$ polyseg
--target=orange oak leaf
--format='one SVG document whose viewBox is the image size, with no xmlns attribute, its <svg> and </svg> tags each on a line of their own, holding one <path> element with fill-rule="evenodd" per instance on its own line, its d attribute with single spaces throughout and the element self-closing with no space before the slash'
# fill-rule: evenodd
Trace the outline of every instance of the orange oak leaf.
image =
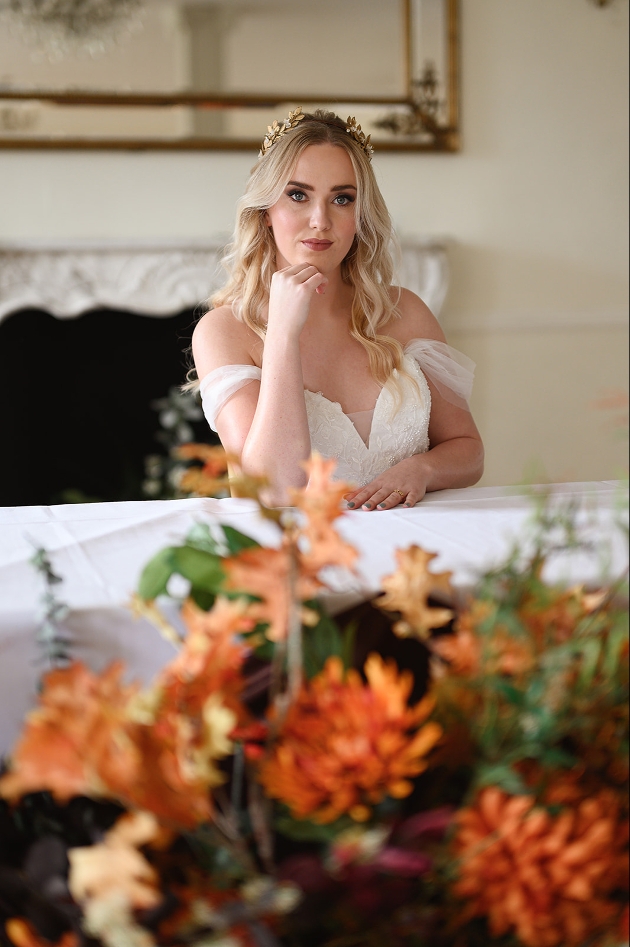
<svg viewBox="0 0 630 947">
<path fill-rule="evenodd" d="M 106 794 L 109 778 L 133 780 L 140 763 L 137 750 L 124 732 L 127 705 L 139 689 L 135 686 L 124 686 L 121 682 L 123 668 L 121 663 L 114 663 L 100 675 L 95 674 L 79 661 L 69 667 L 52 671 L 45 676 L 37 707 L 27 715 L 25 728 L 12 753 L 10 772 L 0 779 L 0 795 L 12 801 L 29 792 L 48 790 L 61 802 L 80 794 Z"/>
<path fill-rule="evenodd" d="M 322 585 L 313 577 L 299 573 L 295 551 L 290 543 L 285 543 L 280 549 L 260 548 L 243 549 L 239 554 L 223 561 L 223 568 L 227 574 L 226 589 L 240 592 L 257 597 L 260 601 L 251 603 L 248 614 L 255 621 L 268 624 L 267 637 L 274 642 L 286 639 L 288 631 L 288 623 L 293 601 L 292 576 L 295 562 L 295 597 L 301 602 L 313 597 Z"/>
<path fill-rule="evenodd" d="M 428 565 L 438 554 L 428 552 L 415 544 L 405 550 L 397 550 L 396 555 L 398 568 L 396 572 L 382 580 L 383 595 L 376 600 L 378 607 L 384 610 L 395 611 L 402 613 L 402 619 L 393 625 L 393 630 L 400 637 L 415 636 L 424 639 L 428 638 L 430 630 L 444 626 L 455 614 L 450 608 L 430 606 L 428 598 L 436 593 L 451 596 L 450 572 L 436 574 L 429 571 Z"/>
<path fill-rule="evenodd" d="M 351 487 L 346 482 L 333 480 L 332 476 L 336 467 L 336 459 L 325 459 L 315 451 L 311 458 L 303 465 L 309 475 L 308 486 L 303 490 L 289 491 L 292 504 L 303 512 L 306 521 L 297 529 L 302 540 L 300 544 L 300 562 L 303 570 L 316 576 L 322 568 L 329 566 L 339 566 L 352 569 L 357 558 L 358 554 L 354 547 L 342 539 L 331 524 L 342 515 L 341 500 Z"/>
</svg>

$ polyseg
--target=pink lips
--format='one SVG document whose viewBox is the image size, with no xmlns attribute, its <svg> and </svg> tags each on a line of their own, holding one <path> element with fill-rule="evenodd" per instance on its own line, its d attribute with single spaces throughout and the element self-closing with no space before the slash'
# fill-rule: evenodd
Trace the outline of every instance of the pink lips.
<svg viewBox="0 0 630 947">
<path fill-rule="evenodd" d="M 310 249 L 318 251 L 326 250 L 332 245 L 332 241 L 324 240 L 309 239 L 301 242 Z"/>
</svg>

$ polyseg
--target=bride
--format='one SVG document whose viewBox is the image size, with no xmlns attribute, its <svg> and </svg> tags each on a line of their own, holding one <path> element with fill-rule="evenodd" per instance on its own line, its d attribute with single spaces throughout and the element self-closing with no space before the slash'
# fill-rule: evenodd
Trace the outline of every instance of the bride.
<svg viewBox="0 0 630 947">
<path fill-rule="evenodd" d="M 372 146 L 355 122 L 324 111 L 304 115 L 299 107 L 282 123 L 271 126 L 238 209 L 234 241 L 226 260 L 230 274 L 227 285 L 212 297 L 213 308 L 198 322 L 193 337 L 193 355 L 206 417 L 228 453 L 238 457 L 244 472 L 267 476 L 271 484 L 269 501 L 276 506 L 287 502 L 287 489 L 306 485 L 303 463 L 314 450 L 338 460 L 336 476 L 354 483 L 346 497 L 349 507 L 372 511 L 417 504 L 426 492 L 475 484 L 483 471 L 483 446 L 467 405 L 472 383 L 472 362 L 448 346 L 433 314 L 412 292 L 392 286 L 391 222 L 371 166 Z"/>
</svg>

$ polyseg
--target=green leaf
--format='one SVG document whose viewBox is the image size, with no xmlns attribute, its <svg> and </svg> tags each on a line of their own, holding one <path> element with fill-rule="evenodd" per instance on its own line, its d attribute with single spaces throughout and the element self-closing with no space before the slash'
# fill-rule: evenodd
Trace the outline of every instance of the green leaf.
<svg viewBox="0 0 630 947">
<path fill-rule="evenodd" d="M 214 555 L 220 555 L 220 550 L 218 544 L 212 535 L 210 528 L 207 523 L 196 523 L 186 536 L 185 541 L 186 545 Z"/>
<path fill-rule="evenodd" d="M 597 639 L 590 639 L 585 641 L 581 644 L 582 658 L 582 665 L 580 670 L 579 681 L 584 688 L 588 688 L 592 682 L 596 672 L 601 657 L 602 649 L 602 642 Z"/>
<path fill-rule="evenodd" d="M 497 786 L 506 792 L 513 795 L 530 794 L 530 791 L 519 775 L 509 766 L 502 763 L 500 764 L 489 764 L 479 766 L 475 782 L 478 787 L 493 786 Z"/>
<path fill-rule="evenodd" d="M 610 679 L 615 677 L 619 668 L 621 652 L 628 639 L 627 613 L 623 618 L 623 623 L 611 630 L 608 638 L 603 665 L 603 674 L 605 679 Z"/>
<path fill-rule="evenodd" d="M 215 594 L 220 590 L 225 577 L 220 558 L 216 555 L 188 546 L 174 548 L 172 552 L 175 569 L 178 573 L 188 580 L 194 588 Z"/>
<path fill-rule="evenodd" d="M 542 765 L 552 768 L 573 768 L 577 763 L 575 756 L 560 748 L 555 747 L 544 751 L 539 757 L 539 760 Z"/>
<path fill-rule="evenodd" d="M 501 694 L 511 704 L 522 708 L 526 702 L 525 694 L 512 685 L 511 683 L 503 678 L 497 677 L 492 680 L 492 684 L 497 693 Z"/>
<path fill-rule="evenodd" d="M 334 656 L 344 658 L 344 640 L 335 622 L 328 616 L 322 613 L 319 622 L 313 627 L 304 627 L 303 637 L 304 671 L 309 680 L 321 672 L 328 658 Z"/>
<path fill-rule="evenodd" d="M 254 654 L 261 660 L 267 661 L 271 663 L 274 659 L 276 647 L 275 643 L 266 639 L 254 649 Z M 268 627 L 267 625 L 259 625 L 255 631 L 258 629 Z"/>
<path fill-rule="evenodd" d="M 190 591 L 190 596 L 197 606 L 204 611 L 210 611 L 212 608 L 216 599 L 216 595 L 206 590 L 192 587 Z"/>
<path fill-rule="evenodd" d="M 281 835 L 299 842 L 330 843 L 336 836 L 349 827 L 356 824 L 350 818 L 344 817 L 332 823 L 324 825 L 317 824 L 308 820 L 294 820 L 289 813 L 278 815 L 274 821 L 275 828 Z"/>
<path fill-rule="evenodd" d="M 342 634 L 343 638 L 342 651 L 342 659 L 346 670 L 350 669 L 353 665 L 358 625 L 356 621 L 351 621 L 343 630 Z"/>
<path fill-rule="evenodd" d="M 260 544 L 250 537 L 242 533 L 228 525 L 222 525 L 221 528 L 223 532 L 228 550 L 229 555 L 236 555 L 242 550 L 250 548 L 260 548 Z"/>
<path fill-rule="evenodd" d="M 168 581 L 173 573 L 177 571 L 175 564 L 176 547 L 166 547 L 156 554 L 145 566 L 141 574 L 138 586 L 138 593 L 141 598 L 150 601 L 161 595 L 166 594 Z"/>
</svg>

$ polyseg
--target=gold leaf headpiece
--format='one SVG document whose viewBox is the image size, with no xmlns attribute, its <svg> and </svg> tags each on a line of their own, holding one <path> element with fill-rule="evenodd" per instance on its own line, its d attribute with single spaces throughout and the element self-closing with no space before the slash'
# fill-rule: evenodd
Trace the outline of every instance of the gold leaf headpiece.
<svg viewBox="0 0 630 947">
<path fill-rule="evenodd" d="M 302 107 L 298 106 L 294 111 L 290 112 L 287 118 L 280 124 L 276 119 L 268 128 L 259 153 L 259 157 L 264 156 L 277 141 L 294 128 L 306 117 L 302 111 Z M 348 117 L 346 124 L 346 131 L 359 145 L 371 160 L 374 150 L 370 141 L 371 135 L 366 136 L 357 122 L 355 117 Z"/>
<path fill-rule="evenodd" d="M 346 132 L 357 142 L 371 160 L 374 150 L 374 149 L 371 143 L 371 135 L 366 136 L 362 130 L 360 124 L 357 124 L 355 117 L 349 116 L 346 123 Z"/>
<path fill-rule="evenodd" d="M 280 125 L 276 119 L 268 128 L 268 131 L 262 143 L 261 149 L 259 153 L 259 157 L 265 155 L 270 148 L 282 137 L 289 131 L 298 125 L 305 117 L 302 111 L 302 107 L 298 106 L 294 111 L 290 112 L 286 120 Z"/>
</svg>

